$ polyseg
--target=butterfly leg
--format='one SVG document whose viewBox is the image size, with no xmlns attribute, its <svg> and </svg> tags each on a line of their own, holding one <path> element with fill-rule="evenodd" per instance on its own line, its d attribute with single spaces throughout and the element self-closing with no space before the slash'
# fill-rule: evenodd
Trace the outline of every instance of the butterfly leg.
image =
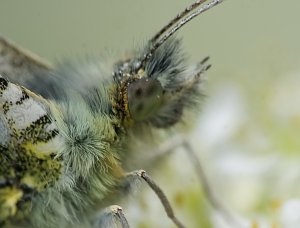
<svg viewBox="0 0 300 228">
<path fill-rule="evenodd" d="M 117 205 L 113 205 L 104 209 L 101 213 L 99 217 L 95 223 L 94 222 L 93 228 L 105 228 L 118 227 L 120 226 L 122 228 L 130 228 L 130 227 L 125 216 L 121 207 Z"/>
<path fill-rule="evenodd" d="M 140 180 L 144 180 L 148 185 L 154 192 L 160 200 L 164 208 L 167 215 L 173 222 L 178 228 L 183 228 L 185 227 L 179 220 L 175 215 L 174 211 L 167 197 L 163 191 L 153 179 L 149 176 L 145 170 L 137 170 L 131 172 L 126 175 L 124 182 L 123 187 L 127 185 L 132 185 L 132 183 L 135 183 Z"/>
<path fill-rule="evenodd" d="M 183 148 L 187 155 L 194 169 L 198 179 L 209 202 L 214 210 L 218 211 L 226 221 L 234 227 L 243 227 L 234 215 L 229 211 L 227 207 L 225 207 L 221 201 L 216 197 L 207 177 L 200 161 L 195 151 L 191 145 L 186 138 L 182 135 L 176 135 L 161 145 L 156 150 L 148 154 L 152 154 L 151 158 L 148 158 L 154 162 L 162 157 L 167 156 L 174 152 L 178 148 Z"/>
</svg>

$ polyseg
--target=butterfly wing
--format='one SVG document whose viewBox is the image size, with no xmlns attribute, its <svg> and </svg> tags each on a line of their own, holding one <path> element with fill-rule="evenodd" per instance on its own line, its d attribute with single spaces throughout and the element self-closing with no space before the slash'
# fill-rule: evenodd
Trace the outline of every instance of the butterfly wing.
<svg viewBox="0 0 300 228">
<path fill-rule="evenodd" d="M 53 185 L 58 180 L 61 168 L 61 162 L 54 158 L 60 144 L 60 140 L 58 136 L 58 130 L 56 125 L 49 115 L 51 111 L 51 104 L 41 97 L 36 95 L 23 87 L 10 82 L 0 75 L 0 224 L 9 218 L 23 214 L 33 195 L 46 189 L 49 185 Z"/>
<path fill-rule="evenodd" d="M 0 73 L 3 77 L 8 79 L 10 82 L 18 84 L 23 86 L 35 92 L 35 87 L 39 86 L 40 77 L 44 77 L 47 73 L 52 71 L 52 67 L 51 64 L 43 60 L 39 57 L 32 53 L 24 49 L 19 47 L 6 39 L 0 35 Z"/>
</svg>

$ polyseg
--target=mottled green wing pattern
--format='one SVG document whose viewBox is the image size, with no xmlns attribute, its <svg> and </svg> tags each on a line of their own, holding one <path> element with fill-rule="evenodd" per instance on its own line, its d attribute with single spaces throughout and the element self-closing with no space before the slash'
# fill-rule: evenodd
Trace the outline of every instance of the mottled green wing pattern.
<svg viewBox="0 0 300 228">
<path fill-rule="evenodd" d="M 57 151 L 60 145 L 60 139 L 58 135 L 58 130 L 54 121 L 52 121 L 49 115 L 50 111 L 47 101 L 24 88 L 8 81 L 0 75 L 0 224 L 11 217 L 19 217 L 26 211 L 25 209 L 28 205 L 32 196 L 38 192 L 41 192 L 50 185 L 53 185 L 59 178 L 61 170 L 61 162 L 54 158 Z"/>
<path fill-rule="evenodd" d="M 39 57 L 32 53 L 24 49 L 19 47 L 6 39 L 0 35 L 0 73 L 3 77 L 8 79 L 11 82 L 24 86 L 28 89 L 28 85 L 32 85 L 39 77 L 43 77 L 45 73 L 51 71 L 52 67 L 51 64 L 43 60 Z"/>
</svg>

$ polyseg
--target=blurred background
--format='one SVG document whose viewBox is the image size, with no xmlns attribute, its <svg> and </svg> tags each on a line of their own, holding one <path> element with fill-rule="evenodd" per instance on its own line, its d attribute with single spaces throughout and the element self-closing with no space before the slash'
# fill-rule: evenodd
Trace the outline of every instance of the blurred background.
<svg viewBox="0 0 300 228">
<path fill-rule="evenodd" d="M 299 23 L 300 2 L 296 0 L 230 0 L 202 15 L 181 29 L 177 36 L 182 37 L 184 49 L 190 58 L 191 63 L 198 61 L 209 54 L 213 67 L 208 71 L 205 92 L 207 96 L 195 128 L 189 138 L 198 154 L 215 194 L 244 226 L 256 228 L 267 227 L 273 228 L 282 227 L 292 228 L 300 227 L 300 36 Z M 98 0 L 82 1 L 78 0 L 50 1 L 27 0 L 23 1 L 12 0 L 0 2 L 0 33 L 10 39 L 54 63 L 66 59 L 79 59 L 92 54 L 101 56 L 122 54 L 133 47 L 143 44 L 157 31 L 179 12 L 190 4 L 193 0 L 180 0 L 148 1 L 144 0 L 110 1 Z M 187 227 L 222 228 L 234 226 L 225 221 L 221 214 L 212 209 L 184 152 L 178 151 L 170 156 L 155 174 L 155 178 L 166 192 L 172 203 L 179 218 L 184 221 Z M 142 187 L 140 192 L 131 197 L 124 206 L 125 212 L 132 227 L 173 227 L 172 223 L 167 219 L 159 202 L 147 187 Z"/>
</svg>

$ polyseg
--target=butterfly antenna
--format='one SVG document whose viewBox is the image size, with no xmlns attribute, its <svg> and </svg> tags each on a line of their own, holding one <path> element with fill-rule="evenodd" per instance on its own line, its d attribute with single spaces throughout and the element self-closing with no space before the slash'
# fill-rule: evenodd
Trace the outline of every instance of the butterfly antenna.
<svg viewBox="0 0 300 228">
<path fill-rule="evenodd" d="M 210 9 L 215 6 L 224 1 L 225 0 L 213 0 L 202 7 L 196 10 L 188 16 L 184 17 L 186 15 L 193 10 L 206 1 L 207 0 L 198 0 L 183 11 L 179 14 L 157 33 L 151 40 L 150 44 L 152 45 L 149 50 L 143 57 L 140 62 L 140 66 L 139 69 L 144 67 L 147 62 L 152 56 L 155 51 L 178 30 L 187 23 L 199 15 Z M 175 23 L 178 22 L 177 24 Z"/>
<path fill-rule="evenodd" d="M 200 5 L 206 1 L 208 0 L 198 0 L 192 4 L 185 9 L 185 10 L 181 12 L 175 17 L 166 25 L 158 32 L 155 35 L 150 41 L 150 43 L 156 43 L 154 42 L 158 40 L 159 36 L 160 37 L 169 29 L 177 22 L 180 20 L 189 13 L 195 9 Z"/>
</svg>

